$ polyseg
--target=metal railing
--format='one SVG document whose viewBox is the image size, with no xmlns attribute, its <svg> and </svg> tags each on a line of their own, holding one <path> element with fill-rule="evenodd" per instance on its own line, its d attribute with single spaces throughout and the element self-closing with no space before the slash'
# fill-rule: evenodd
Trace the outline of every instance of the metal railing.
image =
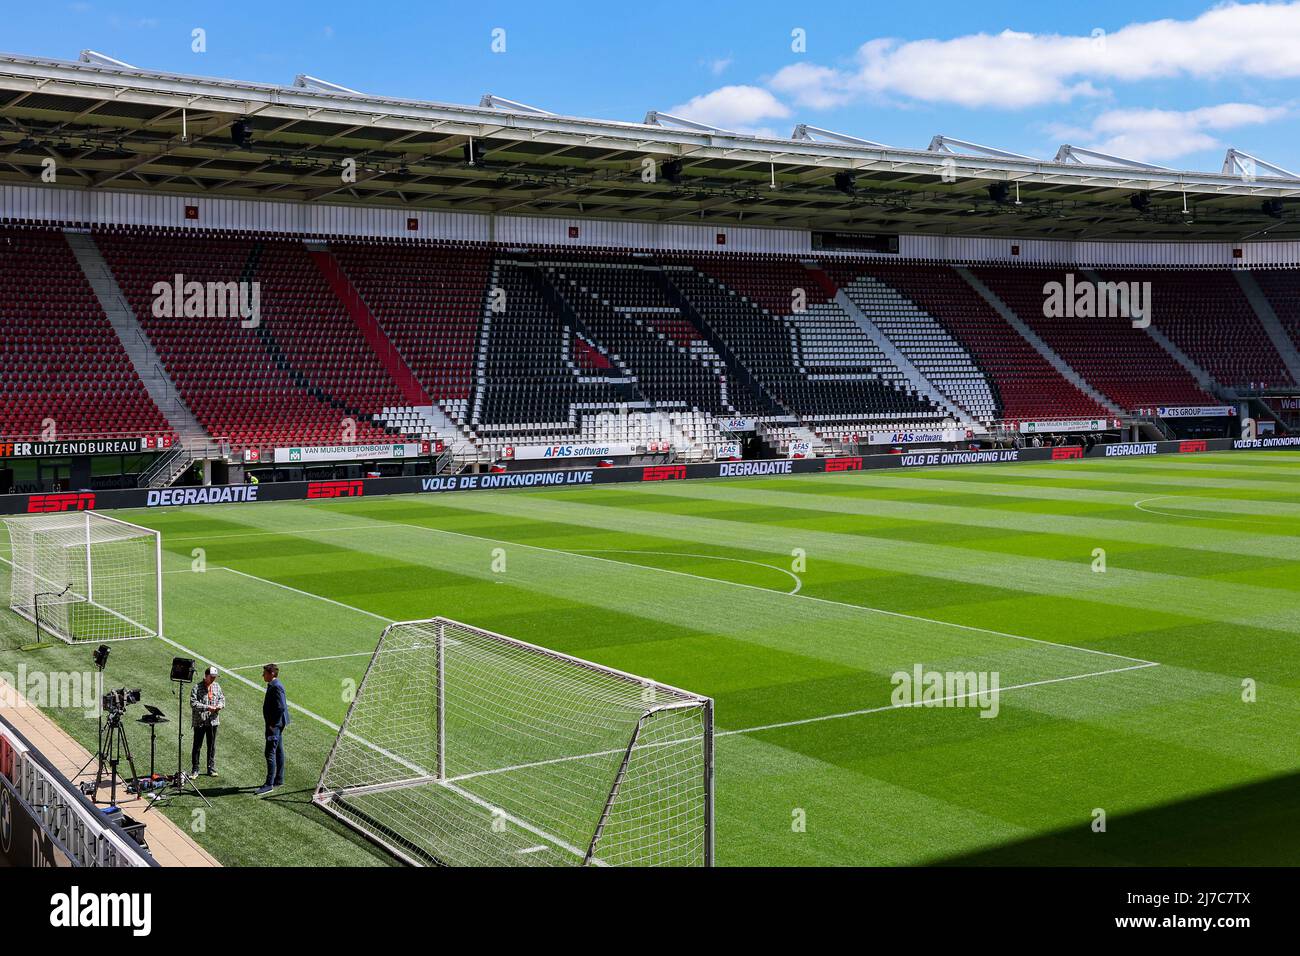
<svg viewBox="0 0 1300 956">
<path fill-rule="evenodd" d="M 195 461 L 213 459 L 228 459 L 230 454 L 230 443 L 228 439 L 220 438 L 214 439 L 204 439 L 178 442 L 160 456 L 140 475 L 137 483 L 138 487 L 167 487 Z"/>
<path fill-rule="evenodd" d="M 154 487 L 154 481 L 162 474 L 184 453 L 180 445 L 176 445 L 156 458 L 145 471 L 140 474 L 137 480 L 137 486 L 143 488 Z"/>
<path fill-rule="evenodd" d="M 158 432 L 147 433 L 139 431 L 121 432 L 101 431 L 79 432 L 60 432 L 50 435 L 40 432 L 11 434 L 7 435 L 0 434 L 0 442 L 17 442 L 52 443 L 90 441 L 106 441 L 174 436 L 174 432 L 169 428 Z M 146 453 L 152 449 L 143 449 Z"/>
<path fill-rule="evenodd" d="M 82 867 L 154 867 L 158 865 L 146 849 L 128 837 L 124 831 L 106 820 L 100 809 L 84 794 L 10 722 L 0 716 L 0 734 L 14 757 L 8 784 L 23 804 L 14 811 L 30 814 L 49 838 L 52 849 L 65 857 L 70 865 Z"/>
</svg>

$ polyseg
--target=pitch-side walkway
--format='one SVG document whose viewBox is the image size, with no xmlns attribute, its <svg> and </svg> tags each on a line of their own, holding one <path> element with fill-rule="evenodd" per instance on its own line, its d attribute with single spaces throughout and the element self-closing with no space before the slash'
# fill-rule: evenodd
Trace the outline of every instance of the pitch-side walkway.
<svg viewBox="0 0 1300 956">
<path fill-rule="evenodd" d="M 5 718 L 65 777 L 72 780 L 91 755 L 51 719 L 10 688 L 5 688 L 4 699 L 20 702 L 18 706 L 5 708 Z M 214 867 L 222 865 L 192 840 L 188 834 L 158 809 L 145 816 L 147 845 L 154 859 L 163 867 Z M 124 785 L 119 778 L 119 805 L 125 814 L 139 821 L 148 804 L 137 796 L 125 792 Z"/>
</svg>

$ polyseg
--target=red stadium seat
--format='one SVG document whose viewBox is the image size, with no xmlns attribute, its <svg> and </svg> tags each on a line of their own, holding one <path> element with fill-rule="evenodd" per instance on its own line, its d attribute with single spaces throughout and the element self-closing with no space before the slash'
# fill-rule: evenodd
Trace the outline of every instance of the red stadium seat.
<svg viewBox="0 0 1300 956">
<path fill-rule="evenodd" d="M 53 229 L 0 228 L 0 392 L 0 436 L 33 438 L 45 433 L 50 422 L 58 436 L 170 435 L 170 427 L 150 397 L 61 232 Z"/>
</svg>

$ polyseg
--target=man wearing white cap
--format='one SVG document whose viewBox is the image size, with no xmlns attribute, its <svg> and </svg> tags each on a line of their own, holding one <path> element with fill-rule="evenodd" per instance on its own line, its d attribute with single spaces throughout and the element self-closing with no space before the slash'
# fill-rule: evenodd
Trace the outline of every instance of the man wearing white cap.
<svg viewBox="0 0 1300 956">
<path fill-rule="evenodd" d="M 220 711 L 225 707 L 225 698 L 217 681 L 218 669 L 210 665 L 205 671 L 202 681 L 194 685 L 190 701 L 193 719 L 192 775 L 198 776 L 199 760 L 203 742 L 207 740 L 207 776 L 216 777 L 216 745 Z"/>
</svg>

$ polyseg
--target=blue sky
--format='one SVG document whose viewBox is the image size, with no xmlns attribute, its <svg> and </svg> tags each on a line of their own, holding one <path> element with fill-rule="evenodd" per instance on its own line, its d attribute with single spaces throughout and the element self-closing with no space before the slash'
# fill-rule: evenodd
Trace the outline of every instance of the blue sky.
<svg viewBox="0 0 1300 956">
<path fill-rule="evenodd" d="M 54 0 L 46 4 L 7 4 L 0 22 L 0 51 L 74 59 L 82 48 L 96 49 L 141 67 L 285 84 L 302 71 L 366 92 L 472 104 L 486 91 L 567 114 L 639 121 L 648 109 L 675 111 L 730 129 L 787 135 L 799 121 L 894 145 L 923 147 L 936 132 L 1049 159 L 1063 141 L 1180 168 L 1217 170 L 1229 145 L 1300 172 L 1300 3 L 1219 4 L 1180 2 L 1062 4 L 1021 2 L 771 2 L 668 4 L 657 2 L 408 3 L 337 0 L 168 4 Z M 206 31 L 206 53 L 191 50 L 194 28 Z M 493 29 L 504 29 L 505 52 L 492 52 Z M 804 49 L 795 49 L 795 30 L 803 30 Z"/>
</svg>

